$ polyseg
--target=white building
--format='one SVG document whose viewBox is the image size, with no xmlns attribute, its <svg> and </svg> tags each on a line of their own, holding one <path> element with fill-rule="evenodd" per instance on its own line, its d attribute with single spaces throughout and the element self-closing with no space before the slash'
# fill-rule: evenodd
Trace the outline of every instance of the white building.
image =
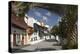
<svg viewBox="0 0 80 54">
<path fill-rule="evenodd" d="M 35 18 L 31 17 L 26 14 L 24 18 L 24 20 L 28 26 L 32 27 L 33 29 L 34 30 L 34 23 L 36 23 L 39 27 L 43 27 L 46 28 L 44 27 L 49 28 L 49 26 L 48 25 L 44 25 L 44 23 L 42 22 L 37 21 Z M 41 40 L 39 36 L 39 31 L 35 32 L 33 31 L 33 33 L 31 35 L 29 40 L 31 41 L 29 42 L 33 42 L 36 41 Z M 27 31 L 27 33 L 28 33 L 28 32 Z"/>
</svg>

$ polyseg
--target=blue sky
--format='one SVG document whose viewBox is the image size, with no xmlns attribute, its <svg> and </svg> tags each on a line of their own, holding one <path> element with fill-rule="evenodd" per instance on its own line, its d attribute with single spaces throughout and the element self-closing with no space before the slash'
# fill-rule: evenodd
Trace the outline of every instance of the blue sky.
<svg viewBox="0 0 80 54">
<path fill-rule="evenodd" d="M 33 8 L 29 10 L 27 14 L 32 17 L 33 17 L 38 20 L 41 21 L 39 20 L 43 20 L 45 24 L 48 24 L 49 26 L 53 26 L 58 23 L 58 19 L 60 18 L 58 14 L 55 14 L 55 12 L 51 12 L 46 9 L 40 8 L 36 8 L 38 7 L 34 8 Z"/>
</svg>

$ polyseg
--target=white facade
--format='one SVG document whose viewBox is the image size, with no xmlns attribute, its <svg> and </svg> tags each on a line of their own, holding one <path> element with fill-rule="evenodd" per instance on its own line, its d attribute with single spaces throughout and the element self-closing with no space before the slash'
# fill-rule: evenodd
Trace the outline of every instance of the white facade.
<svg viewBox="0 0 80 54">
<path fill-rule="evenodd" d="M 25 23 L 26 22 L 28 26 L 33 27 L 35 22 L 36 23 L 37 23 L 37 19 L 36 21 L 33 17 L 28 17 L 28 20 L 25 16 L 24 18 Z"/>
<path fill-rule="evenodd" d="M 20 45 L 26 45 L 27 43 L 28 38 L 27 40 L 26 30 L 23 30 L 13 26 L 11 26 L 11 36 L 10 34 L 11 40 L 10 39 L 11 44 L 11 48 L 15 47 L 14 46 L 14 42 L 15 42 L 15 46 L 18 45 L 22 46 Z M 14 41 L 14 37 L 17 37 L 15 39 Z M 14 36 L 14 32 L 16 35 Z M 22 43 L 22 41 L 23 41 L 23 42 Z"/>
<path fill-rule="evenodd" d="M 35 23 L 41 26 L 45 26 L 45 27 L 49 28 L 49 25 L 44 25 L 44 23 L 42 22 L 37 21 L 35 18 L 31 17 L 26 14 L 24 18 L 24 20 L 28 26 L 33 27 L 34 27 L 34 23 Z M 36 41 L 40 40 L 39 33 L 40 32 L 33 32 L 32 36 L 31 34 L 31 39 L 27 41 L 31 44 L 32 43 L 38 42 Z M 43 39 L 45 39 L 44 37 Z"/>
<path fill-rule="evenodd" d="M 41 26 L 45 26 L 44 24 L 43 22 L 40 22 L 35 19 L 36 18 L 31 17 L 26 14 L 24 18 L 24 20 L 28 26 L 29 26 L 33 27 L 34 25 L 33 24 L 35 23 Z M 50 26 L 46 25 L 48 27 Z M 27 17 L 27 18 L 26 19 L 26 17 Z"/>
</svg>

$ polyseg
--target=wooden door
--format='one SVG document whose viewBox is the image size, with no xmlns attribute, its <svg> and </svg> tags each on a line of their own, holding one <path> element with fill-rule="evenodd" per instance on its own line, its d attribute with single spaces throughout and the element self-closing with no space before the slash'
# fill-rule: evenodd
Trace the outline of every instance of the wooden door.
<svg viewBox="0 0 80 54">
<path fill-rule="evenodd" d="M 24 45 L 24 36 L 22 36 L 22 45 Z"/>
<path fill-rule="evenodd" d="M 16 46 L 16 34 L 14 32 L 13 37 L 13 46 Z"/>
</svg>

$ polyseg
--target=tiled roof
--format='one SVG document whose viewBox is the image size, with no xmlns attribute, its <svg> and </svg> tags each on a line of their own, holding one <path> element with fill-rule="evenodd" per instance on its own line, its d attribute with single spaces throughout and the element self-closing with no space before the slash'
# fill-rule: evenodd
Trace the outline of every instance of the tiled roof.
<svg viewBox="0 0 80 54">
<path fill-rule="evenodd" d="M 11 23 L 21 28 L 26 29 L 27 29 L 27 25 L 24 21 L 24 18 L 15 16 L 16 15 L 11 15 Z"/>
</svg>

